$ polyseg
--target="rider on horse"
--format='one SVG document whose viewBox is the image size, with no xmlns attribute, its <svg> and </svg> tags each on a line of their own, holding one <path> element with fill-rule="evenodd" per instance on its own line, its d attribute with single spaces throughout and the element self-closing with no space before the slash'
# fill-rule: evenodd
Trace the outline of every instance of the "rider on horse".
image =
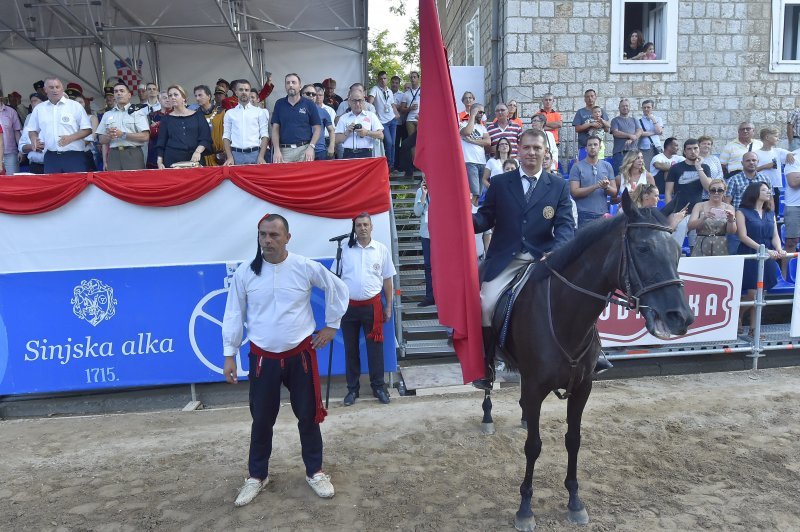
<svg viewBox="0 0 800 532">
<path fill-rule="evenodd" d="M 492 316 L 498 300 L 515 276 L 532 262 L 537 261 L 554 248 L 570 240 L 574 234 L 574 222 L 568 184 L 564 179 L 543 169 L 542 164 L 546 143 L 543 132 L 538 130 L 527 130 L 520 136 L 518 148 L 519 169 L 496 176 L 486 193 L 485 201 L 473 218 L 474 233 L 482 233 L 494 227 L 493 236 L 482 269 L 481 299 L 484 352 L 486 371 L 485 378 L 474 381 L 472 385 L 485 390 L 491 390 L 494 379 L 495 340 L 492 325 Z M 603 371 L 612 365 L 602 356 L 595 371 Z"/>
</svg>

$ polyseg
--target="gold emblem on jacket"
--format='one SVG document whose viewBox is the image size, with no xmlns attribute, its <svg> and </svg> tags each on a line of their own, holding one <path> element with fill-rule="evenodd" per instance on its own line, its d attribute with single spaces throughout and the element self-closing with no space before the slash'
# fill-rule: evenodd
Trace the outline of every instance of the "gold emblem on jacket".
<svg viewBox="0 0 800 532">
<path fill-rule="evenodd" d="M 554 207 L 550 206 L 546 206 L 543 210 L 543 217 L 548 220 L 553 218 L 555 213 Z"/>
</svg>

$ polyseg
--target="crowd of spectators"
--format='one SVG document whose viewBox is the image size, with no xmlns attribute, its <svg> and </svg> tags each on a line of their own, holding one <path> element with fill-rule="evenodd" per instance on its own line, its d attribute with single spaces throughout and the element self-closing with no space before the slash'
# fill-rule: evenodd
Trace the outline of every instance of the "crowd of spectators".
<svg viewBox="0 0 800 532">
<path fill-rule="evenodd" d="M 247 80 L 217 80 L 213 90 L 207 85 L 198 85 L 190 92 L 177 83 L 162 91 L 157 83 L 150 82 L 131 88 L 120 78 L 111 78 L 105 85 L 103 107 L 94 110 L 80 85 L 52 77 L 34 83 L 29 106 L 22 105 L 21 95 L 16 91 L 3 98 L 0 92 L 0 126 L 2 133 L 0 173 L 11 175 L 19 172 L 21 167 L 29 173 L 49 173 L 242 164 L 255 164 L 385 156 L 390 170 L 413 174 L 413 159 L 421 92 L 420 74 L 411 71 L 405 84 L 400 76 L 380 72 L 370 91 L 362 83 L 353 83 L 343 97 L 338 94 L 336 81 L 331 78 L 305 85 L 297 74 L 287 74 L 284 79 L 285 97 L 278 98 L 271 110 L 264 105 L 274 86 L 268 73 L 266 84 L 260 89 Z"/>
<path fill-rule="evenodd" d="M 585 106 L 575 112 L 572 124 L 577 134 L 576 157 L 559 161 L 559 131 L 563 126 L 562 115 L 556 109 L 553 94 L 544 95 L 540 109 L 530 117 L 512 116 L 510 104 L 496 103 L 494 120 L 486 119 L 482 106 L 470 92 L 463 95 L 465 110 L 458 118 L 473 203 L 477 205 L 493 177 L 502 172 L 505 161 L 514 159 L 517 140 L 524 127 L 521 118 L 527 118 L 529 127 L 545 130 L 547 139 L 545 168 L 569 181 L 577 227 L 581 228 L 599 218 L 612 216 L 618 209 L 622 192 L 627 191 L 639 206 L 660 207 L 668 216 L 674 237 L 687 255 L 700 256 L 754 253 L 760 245 L 766 246 L 769 256 L 765 289 L 775 284 L 778 268 L 771 262 L 780 261 L 783 278 L 788 278 L 786 252 L 796 252 L 800 236 L 800 108 L 790 112 L 786 129 L 788 149 L 779 147 L 781 130 L 771 124 L 757 129 L 749 120 L 738 124 L 736 137 L 725 142 L 715 155 L 713 138 L 707 135 L 681 140 L 669 135 L 666 121 L 655 112 L 655 101 L 648 99 L 641 101 L 641 113 L 634 113 L 630 100 L 624 98 L 619 101 L 617 115 L 611 119 L 597 102 L 596 91 L 589 89 L 584 92 Z M 479 190 L 475 189 L 475 170 L 483 174 Z M 747 270 L 745 286 L 749 291 L 753 273 Z M 482 152 L 488 136 L 490 145 Z"/>
</svg>

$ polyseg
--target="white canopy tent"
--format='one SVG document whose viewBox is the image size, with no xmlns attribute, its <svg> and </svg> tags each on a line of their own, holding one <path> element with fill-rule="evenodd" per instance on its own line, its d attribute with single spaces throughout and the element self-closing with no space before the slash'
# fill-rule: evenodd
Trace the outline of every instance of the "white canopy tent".
<svg viewBox="0 0 800 532">
<path fill-rule="evenodd" d="M 367 60 L 367 0 L 4 0 L 0 28 L 0 87 L 7 93 L 16 90 L 26 97 L 32 90 L 32 83 L 49 75 L 58 75 L 66 82 L 74 81 L 82 85 L 85 95 L 100 96 L 105 80 L 128 67 L 141 67 L 141 82 L 155 80 L 163 87 L 176 82 L 189 90 L 200 83 L 212 86 L 219 77 L 227 79 L 247 78 L 260 87 L 265 81 L 265 71 L 272 72 L 276 90 L 272 99 L 283 96 L 282 81 L 284 74 L 296 71 L 305 82 L 317 82 L 329 77 L 336 79 L 340 89 L 356 81 L 365 81 Z"/>
</svg>

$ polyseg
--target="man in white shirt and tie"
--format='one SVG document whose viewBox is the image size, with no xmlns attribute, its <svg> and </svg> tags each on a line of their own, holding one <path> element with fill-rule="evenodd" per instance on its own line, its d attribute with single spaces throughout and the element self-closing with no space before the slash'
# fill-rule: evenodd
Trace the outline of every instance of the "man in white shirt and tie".
<svg viewBox="0 0 800 532">
<path fill-rule="evenodd" d="M 92 127 L 84 108 L 78 103 L 66 97 L 61 79 L 50 77 L 45 80 L 45 91 L 48 99 L 34 108 L 27 126 L 31 145 L 44 152 L 44 170 L 45 174 L 72 172 L 87 172 L 89 168 L 84 149 L 85 144 L 83 139 L 92 133 Z"/>
<path fill-rule="evenodd" d="M 261 164 L 266 164 L 265 156 L 269 141 L 269 121 L 268 116 L 263 109 L 252 104 L 250 99 L 251 85 L 247 80 L 239 79 L 232 83 L 234 90 L 239 102 L 235 108 L 228 110 L 225 114 L 223 122 L 223 141 L 226 158 L 224 165 Z"/>
<path fill-rule="evenodd" d="M 374 395 L 383 405 L 391 402 L 385 388 L 383 348 L 383 323 L 391 318 L 393 295 L 393 284 L 392 279 L 396 272 L 387 246 L 371 238 L 373 227 L 370 215 L 362 212 L 353 221 L 353 227 L 348 245 L 343 249 L 341 261 L 342 271 L 341 277 L 347 286 L 350 296 L 349 306 L 341 324 L 346 360 L 346 377 L 348 392 L 343 401 L 344 406 L 351 406 L 359 395 L 361 370 L 359 342 L 360 334 L 364 331 L 371 387 Z M 386 297 L 386 306 L 382 307 L 381 294 Z"/>
<path fill-rule="evenodd" d="M 255 259 L 238 267 L 232 278 L 222 325 L 222 334 L 225 359 L 223 374 L 228 382 L 234 384 L 238 381 L 236 360 L 242 340 L 245 320 L 249 339 L 249 392 L 252 423 L 248 466 L 249 476 L 234 502 L 235 506 L 247 505 L 269 482 L 269 460 L 272 450 L 273 427 L 279 411 L 281 382 L 289 389 L 292 408 L 298 419 L 302 458 L 305 465 L 307 482 L 318 496 L 325 498 L 333 497 L 334 490 L 329 477 L 322 470 L 322 439 L 319 425 L 327 414 L 322 403 L 316 351 L 333 340 L 347 307 L 348 293 L 346 285 L 318 262 L 287 251 L 286 247 L 291 237 L 287 220 L 278 214 L 267 214 L 258 223 L 258 246 Z M 325 294 L 325 326 L 312 338 L 316 325 L 310 302 L 312 287 L 321 288 Z"/>
</svg>

